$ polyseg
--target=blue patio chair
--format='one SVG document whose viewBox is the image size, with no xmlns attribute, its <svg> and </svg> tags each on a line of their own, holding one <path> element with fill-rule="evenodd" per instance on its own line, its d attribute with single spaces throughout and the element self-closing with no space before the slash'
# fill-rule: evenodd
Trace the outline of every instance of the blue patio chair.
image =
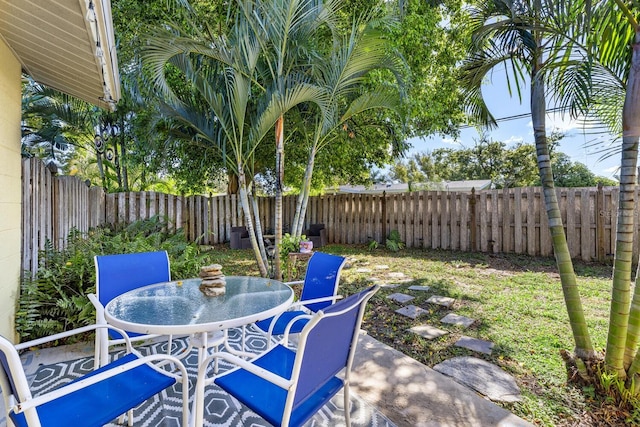
<svg viewBox="0 0 640 427">
<path fill-rule="evenodd" d="M 377 285 L 341 300 L 312 315 L 302 315 L 308 320 L 301 333 L 297 352 L 279 344 L 248 361 L 228 353 L 213 353 L 199 369 L 193 410 L 196 417 L 196 425 L 202 425 L 204 391 L 206 385 L 213 382 L 273 425 L 278 426 L 300 426 L 326 404 L 335 394 L 344 388 L 345 423 L 350 427 L 349 406 L 349 380 L 360 327 L 366 303 L 379 289 Z M 222 358 L 234 363 L 237 367 L 216 377 L 205 379 L 207 365 L 215 358 Z M 337 374 L 341 372 L 345 373 L 342 380 Z"/>
<path fill-rule="evenodd" d="M 166 251 L 108 255 L 101 255 L 93 257 L 96 270 L 96 294 L 88 294 L 89 298 L 96 310 L 96 324 L 107 324 L 104 314 L 104 308 L 113 298 L 133 289 L 156 283 L 171 281 L 169 257 Z M 103 365 L 109 362 L 108 349 L 110 345 L 123 343 L 123 337 L 117 333 L 103 329 L 96 332 L 96 364 Z M 127 331 L 127 335 L 135 341 L 141 341 L 154 337 L 158 335 L 143 335 Z M 171 347 L 171 337 L 167 346 Z"/>
<path fill-rule="evenodd" d="M 96 269 L 96 294 L 87 295 L 96 309 L 96 324 L 107 324 L 104 314 L 104 307 L 114 298 L 128 291 L 152 284 L 171 281 L 169 257 L 166 251 L 149 252 L 94 256 L 94 261 Z M 109 359 L 107 348 L 111 345 L 124 343 L 123 337 L 117 333 L 102 330 L 96 333 L 96 366 L 108 363 Z M 224 334 L 220 332 L 211 336 L 207 342 L 208 346 L 216 348 L 224 342 Z M 126 331 L 128 336 L 134 341 L 143 341 L 159 336 L 150 334 L 147 335 Z M 171 353 L 172 341 L 172 336 L 168 336 L 167 353 Z M 189 342 L 199 345 L 198 338 Z"/>
<path fill-rule="evenodd" d="M 107 325 L 92 325 L 20 344 L 16 346 L 0 335 L 0 385 L 5 404 L 6 417 L 17 427 L 36 427 L 101 426 L 127 413 L 129 426 L 133 426 L 133 408 L 160 392 L 180 381 L 182 389 L 183 425 L 187 427 L 188 417 L 188 382 L 187 371 L 179 359 L 168 355 L 153 355 L 144 357 L 134 351 L 129 340 L 125 337 L 127 354 L 113 362 L 84 376 L 53 390 L 48 390 L 37 396 L 33 396 L 19 356 L 18 351 L 80 333 L 85 333 L 95 329 L 105 329 Z M 180 376 L 164 371 L 161 366 L 168 363 L 173 368 L 179 368 Z"/>
<path fill-rule="evenodd" d="M 300 299 L 292 304 L 287 311 L 271 318 L 256 322 L 255 326 L 269 337 L 268 342 L 270 346 L 272 335 L 284 335 L 288 327 L 288 334 L 295 334 L 301 332 L 308 320 L 305 318 L 298 318 L 302 314 L 309 314 L 325 308 L 340 298 L 337 294 L 341 270 L 347 260 L 343 257 L 315 251 L 309 261 L 304 281 L 288 282 L 288 284 L 303 284 Z M 296 322 L 291 321 L 297 318 Z"/>
</svg>

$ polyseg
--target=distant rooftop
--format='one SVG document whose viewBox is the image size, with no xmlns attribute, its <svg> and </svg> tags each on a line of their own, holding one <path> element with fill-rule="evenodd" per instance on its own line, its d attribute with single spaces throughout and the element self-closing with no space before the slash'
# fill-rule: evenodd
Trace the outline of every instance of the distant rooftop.
<svg viewBox="0 0 640 427">
<path fill-rule="evenodd" d="M 449 191 L 462 192 L 470 192 L 473 187 L 477 191 L 491 188 L 491 180 L 465 180 L 463 181 L 451 181 L 420 183 L 416 183 L 412 185 L 414 190 Z M 389 193 L 400 193 L 409 191 L 409 187 L 407 183 L 378 183 L 370 187 L 366 187 L 361 185 L 345 185 L 339 186 L 336 192 L 339 194 L 380 194 L 384 192 Z"/>
</svg>

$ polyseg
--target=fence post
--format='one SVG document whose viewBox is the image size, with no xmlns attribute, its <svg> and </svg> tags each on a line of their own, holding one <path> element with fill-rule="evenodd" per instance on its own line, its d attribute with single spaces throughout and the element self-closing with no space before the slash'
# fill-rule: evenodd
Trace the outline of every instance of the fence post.
<svg viewBox="0 0 640 427">
<path fill-rule="evenodd" d="M 605 247 L 604 223 L 605 219 L 604 204 L 604 199 L 603 184 L 598 182 L 596 193 L 595 206 L 596 234 L 596 253 L 598 261 L 602 262 L 605 258 Z"/>
<path fill-rule="evenodd" d="M 471 188 L 471 197 L 469 207 L 470 205 L 470 217 L 469 221 L 470 231 L 470 247 L 472 251 L 477 251 L 477 242 L 476 233 L 477 229 L 476 224 L 476 203 L 475 188 Z"/>
<path fill-rule="evenodd" d="M 386 204 L 386 191 L 383 191 L 382 195 L 381 206 L 381 239 L 383 243 L 386 241 L 387 235 L 387 216 L 386 211 L 387 213 Z"/>
</svg>

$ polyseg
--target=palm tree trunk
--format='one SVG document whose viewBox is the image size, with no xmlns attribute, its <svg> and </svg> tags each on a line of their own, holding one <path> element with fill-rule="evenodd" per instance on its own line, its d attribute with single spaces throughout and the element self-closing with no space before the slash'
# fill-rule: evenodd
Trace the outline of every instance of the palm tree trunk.
<svg viewBox="0 0 640 427">
<path fill-rule="evenodd" d="M 275 204 L 275 238 L 276 254 L 279 254 L 280 243 L 282 239 L 283 215 L 283 192 L 284 170 L 284 116 L 280 116 L 277 121 L 275 129 L 276 145 L 276 181 Z M 275 255 L 274 260 L 274 273 L 275 279 L 280 280 L 282 277 L 280 257 Z"/>
<path fill-rule="evenodd" d="M 266 250 L 264 242 L 263 230 L 260 217 L 259 206 L 256 198 L 255 183 L 255 178 L 252 182 L 252 190 L 249 196 L 253 212 L 253 217 L 255 220 L 255 231 L 257 242 L 262 260 L 267 266 L 268 260 L 266 254 Z"/>
<path fill-rule="evenodd" d="M 304 220 L 308 203 L 315 159 L 315 156 L 317 152 L 317 146 L 315 143 L 311 150 L 306 168 L 301 190 L 296 203 L 296 212 L 294 218 L 294 223 L 291 234 L 294 236 L 300 236 L 302 233 L 304 225 Z"/>
<path fill-rule="evenodd" d="M 238 187 L 238 178 L 234 171 L 230 171 L 227 175 L 228 178 L 227 193 L 229 195 L 233 194 L 237 194 L 239 190 Z"/>
<path fill-rule="evenodd" d="M 581 359 L 588 359 L 594 357 L 595 355 L 588 331 L 575 274 L 565 234 L 554 184 L 545 126 L 546 103 L 543 79 L 538 76 L 539 71 L 542 66 L 542 56 L 537 55 L 532 64 L 531 85 L 531 111 L 538 166 L 543 190 L 545 204 L 556 262 L 560 276 L 561 284 L 575 343 L 574 353 Z M 540 40 L 536 41 L 540 47 Z"/>
<path fill-rule="evenodd" d="M 241 203 L 245 217 L 246 226 L 259 270 L 262 277 L 268 277 L 268 270 L 266 264 L 263 260 L 257 240 L 254 228 L 247 188 L 246 185 L 246 178 L 239 164 L 238 182 L 239 180 L 239 194 Z"/>
<path fill-rule="evenodd" d="M 635 341 L 634 351 L 637 346 L 638 328 L 639 328 L 637 314 L 633 319 L 634 324 L 630 326 L 631 286 L 631 278 L 633 247 L 633 235 L 635 220 L 635 211 L 636 203 L 635 199 L 638 147 L 640 135 L 640 62 L 639 51 L 640 31 L 636 28 L 635 44 L 633 46 L 632 60 L 627 83 L 625 101 L 623 108 L 623 136 L 620 181 L 620 194 L 619 199 L 613 281 L 612 297 L 609 328 L 605 359 L 607 369 L 618 374 L 621 379 L 625 379 L 624 360 L 625 348 Z M 631 370 L 635 373 L 638 369 L 634 366 Z"/>
</svg>

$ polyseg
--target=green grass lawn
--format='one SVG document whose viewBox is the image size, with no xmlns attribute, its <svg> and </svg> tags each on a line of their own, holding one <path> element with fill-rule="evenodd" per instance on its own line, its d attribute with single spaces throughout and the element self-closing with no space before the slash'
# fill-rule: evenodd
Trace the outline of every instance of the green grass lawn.
<svg viewBox="0 0 640 427">
<path fill-rule="evenodd" d="M 597 425 L 599 405 L 589 398 L 590 394 L 567 384 L 567 371 L 559 352 L 563 349 L 571 351 L 574 346 L 559 279 L 553 258 L 544 258 L 423 250 L 406 250 L 391 252 L 384 249 L 369 250 L 363 246 L 342 246 L 332 245 L 322 249 L 326 252 L 347 256 L 349 261 L 341 276 L 340 294 L 346 295 L 370 285 L 372 280 L 381 283 L 401 283 L 399 288 L 382 290 L 370 301 L 363 327 L 370 335 L 430 367 L 453 356 L 468 355 L 482 358 L 498 365 L 515 377 L 523 393 L 523 402 L 504 406 L 509 410 L 533 423 L 549 426 L 586 425 Z M 607 331 L 611 281 L 611 266 L 577 263 L 575 268 L 593 343 L 598 350 L 604 349 Z M 223 264 L 225 274 L 257 274 L 251 251 L 222 251 L 211 252 L 215 261 Z M 402 292 L 417 296 L 410 303 L 428 310 L 428 314 L 414 320 L 394 313 L 402 305 L 386 298 L 390 293 Z M 495 345 L 491 356 L 452 346 L 462 335 L 492 341 Z M 449 331 L 447 335 L 434 340 L 427 340 L 406 330 L 413 325 L 428 324 Z M 450 312 L 473 318 L 477 321 L 467 329 L 440 323 L 440 319 Z M 455 304 L 449 309 L 426 303 L 428 297 L 435 294 L 455 298 Z M 433 289 L 426 292 L 406 291 L 410 285 L 427 285 Z M 403 273 L 409 281 L 403 282 L 388 273 Z M 371 272 L 357 272 L 368 268 Z"/>
</svg>

